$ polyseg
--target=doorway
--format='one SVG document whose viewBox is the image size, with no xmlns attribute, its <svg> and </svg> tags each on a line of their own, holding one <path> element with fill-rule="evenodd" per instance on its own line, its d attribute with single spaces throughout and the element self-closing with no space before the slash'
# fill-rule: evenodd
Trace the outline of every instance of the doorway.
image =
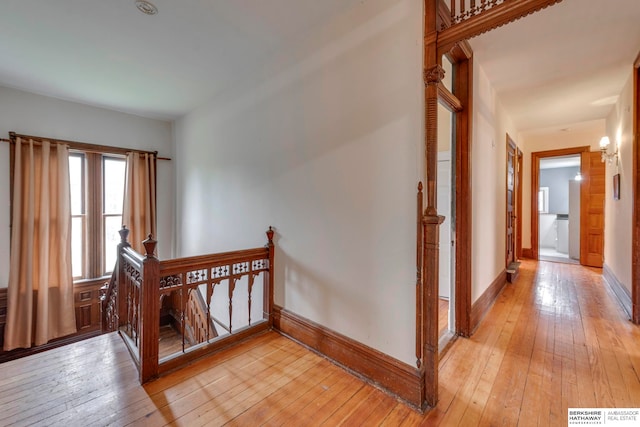
<svg viewBox="0 0 640 427">
<path fill-rule="evenodd" d="M 581 177 L 579 184 L 580 201 L 579 236 L 579 264 L 587 266 L 602 268 L 604 249 L 604 210 L 605 166 L 601 161 L 599 152 L 590 152 L 590 146 L 577 147 L 531 153 L 532 162 L 531 195 L 531 231 L 532 257 L 540 260 L 540 243 L 541 235 L 540 213 L 549 213 L 549 209 L 553 209 L 550 205 L 544 206 L 546 202 L 545 195 L 547 191 L 540 185 L 541 163 L 544 159 L 557 157 L 580 156 L 580 165 L 579 169 Z"/>
<path fill-rule="evenodd" d="M 580 194 L 582 178 L 580 155 L 569 155 L 565 156 L 545 157 L 540 160 L 538 195 L 538 246 L 539 260 L 567 263 L 579 264 L 580 256 Z"/>
<path fill-rule="evenodd" d="M 443 345 L 455 335 L 455 276 L 456 266 L 454 230 L 455 219 L 453 203 L 455 195 L 455 175 L 454 164 L 452 160 L 454 127 L 454 114 L 441 103 L 438 106 L 438 151 L 437 174 L 437 205 L 439 213 L 445 218 L 440 227 L 439 282 L 438 330 L 439 338 Z"/>
</svg>

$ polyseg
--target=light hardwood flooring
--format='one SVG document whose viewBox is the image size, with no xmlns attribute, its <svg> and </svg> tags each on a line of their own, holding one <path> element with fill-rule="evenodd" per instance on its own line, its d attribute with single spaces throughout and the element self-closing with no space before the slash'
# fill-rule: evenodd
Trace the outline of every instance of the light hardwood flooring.
<svg viewBox="0 0 640 427">
<path fill-rule="evenodd" d="M 129 425 L 231 425 L 235 426 L 280 425 L 364 425 L 521 426 L 538 425 L 560 426 L 567 424 L 567 407 L 640 407 L 640 328 L 629 323 L 598 271 L 567 264 L 523 262 L 518 280 L 507 286 L 472 338 L 457 340 L 440 362 L 440 401 L 436 408 L 422 415 L 297 344 L 272 331 L 167 375 L 142 387 L 136 381 L 137 372 L 118 335 L 110 334 L 0 365 L 0 425 L 62 425 L 66 426 Z"/>
<path fill-rule="evenodd" d="M 440 298 L 439 301 L 438 322 L 438 326 L 439 336 L 441 336 L 447 331 L 448 327 L 448 318 L 449 304 L 449 300 Z"/>
</svg>

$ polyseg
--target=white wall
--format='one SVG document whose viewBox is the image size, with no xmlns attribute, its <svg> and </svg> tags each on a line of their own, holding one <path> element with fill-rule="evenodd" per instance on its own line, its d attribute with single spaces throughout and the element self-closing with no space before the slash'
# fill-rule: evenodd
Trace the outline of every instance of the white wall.
<svg viewBox="0 0 640 427">
<path fill-rule="evenodd" d="M 160 156 L 172 157 L 173 153 L 171 127 L 170 123 L 141 117 L 42 96 L 7 88 L 0 87 L 0 134 L 4 138 L 8 138 L 8 132 L 13 131 L 18 133 L 112 146 L 116 146 L 154 151 L 158 151 Z M 173 173 L 173 164 L 168 161 L 158 161 L 158 228 L 159 253 L 162 258 L 172 256 L 172 233 L 174 220 Z M 9 144 L 0 142 L 0 287 L 6 287 L 8 283 L 9 269 L 9 243 L 10 239 L 9 218 Z"/>
<path fill-rule="evenodd" d="M 264 231 L 270 224 L 276 228 L 275 302 L 294 312 L 413 365 L 415 328 L 415 258 L 416 186 L 423 173 L 422 5 L 414 0 L 376 0 L 361 3 L 324 26 L 295 41 L 290 48 L 273 55 L 271 62 L 253 70 L 215 99 L 175 123 L 177 141 L 178 249 L 182 256 L 265 245 Z"/>
<path fill-rule="evenodd" d="M 606 134 L 610 139 L 612 145 L 610 152 L 614 149 L 612 144 L 619 143 L 619 164 L 606 165 L 605 228 L 605 248 L 604 253 L 605 263 L 620 282 L 631 292 L 632 258 L 631 260 L 632 237 L 633 192 L 632 166 L 633 156 L 633 112 L 633 78 L 630 76 L 615 106 L 606 121 Z M 613 200 L 612 186 L 613 174 L 620 173 L 620 200 Z"/>
<path fill-rule="evenodd" d="M 597 151 L 600 138 L 605 134 L 605 120 L 596 120 L 567 126 L 566 130 L 552 129 L 543 129 L 535 131 L 522 132 L 518 137 L 520 145 L 523 151 L 522 218 L 522 248 L 531 248 L 531 153 L 535 152 L 585 146 L 590 146 L 592 151 Z"/>
<path fill-rule="evenodd" d="M 515 126 L 501 104 L 481 65 L 481 59 L 476 57 L 474 61 L 473 78 L 473 99 L 472 192 L 472 301 L 476 301 L 505 268 L 506 202 L 506 138 L 507 132 L 515 141 L 517 134 Z"/>
</svg>

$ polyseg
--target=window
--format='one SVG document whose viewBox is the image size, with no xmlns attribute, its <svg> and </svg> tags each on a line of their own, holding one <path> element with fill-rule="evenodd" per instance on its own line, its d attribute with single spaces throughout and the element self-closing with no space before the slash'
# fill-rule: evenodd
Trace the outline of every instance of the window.
<svg viewBox="0 0 640 427">
<path fill-rule="evenodd" d="M 539 213 L 548 213 L 549 205 L 549 187 L 541 187 L 539 188 L 538 197 L 538 209 Z"/>
<path fill-rule="evenodd" d="M 117 244 L 120 240 L 118 232 L 122 225 L 122 216 L 124 193 L 125 169 L 125 157 L 113 154 L 73 151 L 70 155 L 69 161 L 72 217 L 72 271 L 74 280 L 91 279 L 111 274 L 116 261 Z"/>
</svg>

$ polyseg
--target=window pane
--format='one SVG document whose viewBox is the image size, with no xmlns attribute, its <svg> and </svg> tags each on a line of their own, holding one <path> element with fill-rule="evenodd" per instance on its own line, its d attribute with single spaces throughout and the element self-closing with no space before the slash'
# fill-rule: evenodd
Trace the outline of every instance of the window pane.
<svg viewBox="0 0 640 427">
<path fill-rule="evenodd" d="M 117 258 L 117 246 L 120 240 L 120 236 L 118 232 L 121 229 L 122 215 L 116 216 L 108 216 L 104 218 L 104 273 L 108 273 L 112 272 Z"/>
<path fill-rule="evenodd" d="M 84 155 L 70 155 L 69 160 L 70 193 L 71 203 L 71 214 L 74 215 L 84 214 L 83 193 L 84 195 L 83 186 L 84 182 L 83 175 L 83 165 Z"/>
<path fill-rule="evenodd" d="M 72 277 L 83 277 L 84 269 L 83 244 L 84 237 L 83 234 L 83 217 L 72 217 L 71 242 L 72 268 Z"/>
<path fill-rule="evenodd" d="M 103 213 L 108 214 L 122 214 L 123 206 L 125 171 L 125 160 L 123 159 L 104 157 L 104 190 Z"/>
</svg>

